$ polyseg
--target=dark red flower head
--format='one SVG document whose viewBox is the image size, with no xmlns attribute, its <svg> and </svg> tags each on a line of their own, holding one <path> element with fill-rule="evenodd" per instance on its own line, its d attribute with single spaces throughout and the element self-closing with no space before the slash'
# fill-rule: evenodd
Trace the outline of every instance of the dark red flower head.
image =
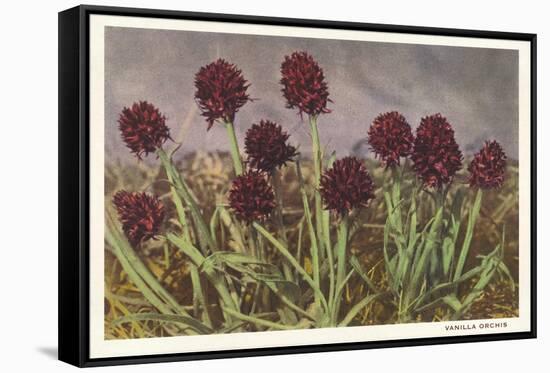
<svg viewBox="0 0 550 373">
<path fill-rule="evenodd" d="M 294 146 L 287 144 L 289 136 L 286 131 L 282 130 L 281 126 L 273 122 L 266 120 L 261 120 L 259 124 L 254 124 L 247 130 L 245 138 L 245 150 L 248 156 L 248 162 L 251 168 L 263 171 L 270 173 L 275 169 L 284 165 L 298 154 Z"/>
<path fill-rule="evenodd" d="M 286 108 L 298 108 L 300 116 L 304 113 L 310 115 L 317 115 L 321 113 L 328 113 L 332 112 L 327 108 L 327 102 L 331 102 L 329 96 L 328 87 L 322 70 L 312 56 L 305 52 L 295 52 L 290 56 L 285 56 L 281 69 L 282 78 L 280 82 L 283 86 L 282 93 L 287 102 Z"/>
<path fill-rule="evenodd" d="M 320 190 L 326 209 L 332 210 L 343 216 L 349 213 L 352 209 L 367 206 L 370 200 L 374 198 L 374 184 L 369 173 L 362 162 L 355 157 L 349 156 L 342 159 L 335 161 L 332 168 L 326 170 L 321 177 Z"/>
<path fill-rule="evenodd" d="M 469 174 L 469 180 L 470 186 L 485 189 L 489 189 L 498 188 L 502 186 L 504 180 L 506 167 L 506 160 L 507 158 L 500 144 L 496 141 L 486 141 L 484 145 L 479 152 L 475 154 L 473 159 L 468 167 Z"/>
<path fill-rule="evenodd" d="M 195 98 L 199 107 L 207 121 L 209 130 L 217 119 L 226 122 L 234 122 L 236 112 L 245 104 L 250 100 L 247 90 L 249 86 L 243 76 L 241 71 L 236 66 L 220 58 L 214 62 L 202 67 L 195 76 L 195 88 L 196 86 Z"/>
<path fill-rule="evenodd" d="M 116 193 L 113 198 L 113 203 L 117 210 L 120 221 L 124 232 L 130 243 L 135 246 L 141 242 L 153 238 L 159 233 L 165 214 L 164 207 L 161 201 L 155 196 L 142 192 L 129 192 L 122 190 Z"/>
<path fill-rule="evenodd" d="M 396 111 L 381 114 L 375 118 L 368 131 L 368 142 L 372 150 L 379 159 L 389 168 L 400 164 L 400 157 L 406 157 L 410 155 L 412 150 L 414 139 L 410 126 L 404 117 Z"/>
<path fill-rule="evenodd" d="M 229 203 L 231 208 L 239 220 L 243 221 L 249 224 L 255 221 L 264 221 L 269 215 L 275 207 L 274 193 L 265 176 L 261 171 L 250 170 L 234 179 L 229 194 Z"/>
<path fill-rule="evenodd" d="M 140 160 L 143 153 L 146 156 L 162 146 L 165 141 L 170 138 L 169 128 L 165 124 L 166 119 L 155 106 L 145 101 L 141 101 L 133 104 L 131 108 L 124 107 L 118 120 L 119 125 L 119 129 L 126 145 Z"/>
<path fill-rule="evenodd" d="M 445 184 L 450 182 L 455 174 L 462 168 L 462 161 L 463 157 L 458 145 L 455 140 L 454 134 L 454 130 L 445 117 L 444 118 L 440 113 L 422 118 L 420 125 L 417 129 L 411 158 L 414 163 L 413 167 L 417 174 L 422 180 L 425 187 L 431 187 L 439 189 Z"/>
</svg>

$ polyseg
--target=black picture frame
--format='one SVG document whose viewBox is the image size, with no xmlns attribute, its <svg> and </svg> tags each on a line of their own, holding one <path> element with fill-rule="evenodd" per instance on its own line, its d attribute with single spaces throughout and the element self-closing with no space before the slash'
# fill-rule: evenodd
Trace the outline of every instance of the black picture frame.
<svg viewBox="0 0 550 373">
<path fill-rule="evenodd" d="M 537 92 L 536 65 L 536 34 L 467 30 L 329 21 L 220 14 L 82 5 L 59 13 L 59 243 L 59 360 L 81 367 L 226 358 L 379 348 L 535 338 L 537 325 L 536 276 L 536 99 Z M 441 337 L 398 340 L 253 349 L 104 358 L 89 358 L 89 351 L 89 207 L 89 79 L 89 18 L 93 14 L 244 23 L 271 25 L 388 32 L 393 33 L 421 34 L 476 38 L 484 38 L 526 41 L 530 43 L 531 63 L 530 89 L 531 97 L 530 115 L 531 119 L 531 261 L 531 328 L 529 332 L 506 333 L 452 337 Z"/>
</svg>

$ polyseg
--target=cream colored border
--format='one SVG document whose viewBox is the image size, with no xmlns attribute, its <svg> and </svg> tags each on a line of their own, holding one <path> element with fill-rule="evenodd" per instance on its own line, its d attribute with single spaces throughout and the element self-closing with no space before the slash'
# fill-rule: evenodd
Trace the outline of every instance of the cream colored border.
<svg viewBox="0 0 550 373">
<path fill-rule="evenodd" d="M 90 358 L 190 352 L 334 343 L 464 335 L 530 331 L 530 118 L 530 46 L 528 42 L 500 40 L 373 32 L 275 26 L 130 17 L 90 15 L 90 193 Z M 247 333 L 220 335 L 174 337 L 104 341 L 104 149 L 104 30 L 106 26 L 197 31 L 224 33 L 371 41 L 484 48 L 514 49 L 519 51 L 519 155 L 520 229 L 519 233 L 520 251 L 519 255 L 520 269 L 520 317 L 510 319 L 393 325 Z M 503 323 L 507 325 L 488 330 L 478 328 L 486 322 Z M 445 326 L 464 326 L 463 330 L 447 331 Z"/>
</svg>

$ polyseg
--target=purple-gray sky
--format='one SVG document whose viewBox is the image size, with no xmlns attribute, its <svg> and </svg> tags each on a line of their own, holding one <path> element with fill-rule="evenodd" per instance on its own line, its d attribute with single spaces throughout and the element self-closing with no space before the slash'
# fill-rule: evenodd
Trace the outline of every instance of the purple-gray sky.
<svg viewBox="0 0 550 373">
<path fill-rule="evenodd" d="M 457 140 L 465 154 L 473 153 L 486 138 L 499 140 L 511 158 L 518 158 L 518 56 L 516 51 L 491 49 L 297 38 L 107 27 L 105 37 L 105 118 L 107 159 L 133 160 L 117 131 L 117 119 L 122 108 L 140 100 L 152 102 L 165 114 L 173 137 L 184 140 L 180 152 L 200 150 L 229 150 L 225 129 L 215 125 L 208 133 L 194 101 L 194 75 L 200 67 L 220 57 L 236 64 L 250 83 L 249 94 L 258 100 L 245 104 L 236 116 L 236 131 L 241 145 L 246 128 L 262 119 L 269 119 L 282 125 L 291 135 L 291 142 L 300 145 L 301 152 L 307 154 L 310 147 L 308 123 L 301 121 L 295 110 L 286 109 L 280 90 L 280 65 L 284 56 L 296 50 L 305 50 L 312 54 L 324 70 L 329 87 L 332 113 L 320 116 L 319 123 L 321 141 L 341 157 L 355 151 L 369 157 L 367 146 L 357 146 L 365 137 L 369 125 L 380 112 L 397 110 L 405 116 L 414 130 L 423 116 L 439 112 L 446 116 L 455 129 Z"/>
</svg>

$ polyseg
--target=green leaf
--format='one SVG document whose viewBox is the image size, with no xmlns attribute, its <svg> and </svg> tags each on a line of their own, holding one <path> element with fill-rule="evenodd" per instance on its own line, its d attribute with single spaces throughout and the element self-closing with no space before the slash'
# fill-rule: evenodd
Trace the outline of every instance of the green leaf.
<svg viewBox="0 0 550 373">
<path fill-rule="evenodd" d="M 411 293 L 415 293 L 418 288 L 420 284 L 420 280 L 426 275 L 428 267 L 429 261 L 427 260 L 431 257 L 432 252 L 435 248 L 437 241 L 437 234 L 440 225 L 442 221 L 442 213 L 443 209 L 439 208 L 435 215 L 425 242 L 423 246 L 423 251 L 419 258 L 417 263 L 414 263 L 414 268 L 410 286 L 411 286 Z"/>
<path fill-rule="evenodd" d="M 157 153 L 169 177 L 173 182 L 177 192 L 180 194 L 191 211 L 192 218 L 198 228 L 200 240 L 215 251 L 216 247 L 215 243 L 210 234 L 210 230 L 204 220 L 197 202 L 190 189 L 185 182 L 185 181 L 181 176 L 166 153 L 161 148 L 157 149 Z M 204 253 L 207 250 L 203 250 Z"/>
<path fill-rule="evenodd" d="M 450 291 L 454 290 L 459 284 L 468 280 L 478 275 L 484 269 L 480 266 L 479 266 L 472 269 L 455 281 L 439 284 L 429 290 L 412 302 L 411 306 L 416 312 L 420 312 L 433 305 L 438 302 L 432 302 L 427 305 L 423 304 L 426 300 L 430 300 L 435 295 L 445 290 Z M 442 300 L 442 297 L 438 297 L 437 301 Z"/>
<path fill-rule="evenodd" d="M 209 280 L 216 289 L 226 306 L 237 309 L 237 306 L 230 293 L 225 279 L 222 275 L 211 268 L 205 268 L 204 271 Z M 196 266 L 200 269 L 205 259 L 197 248 L 195 248 L 192 244 L 181 238 L 171 233 L 169 233 L 166 238 L 171 242 L 193 261 Z"/>
<path fill-rule="evenodd" d="M 373 291 L 375 292 L 379 292 L 378 288 L 377 287 L 367 275 L 363 270 L 361 265 L 358 259 L 355 255 L 352 255 L 350 259 L 350 264 L 352 267 L 366 283 L 368 288 Z"/>
<path fill-rule="evenodd" d="M 170 314 L 146 313 L 139 314 L 135 314 L 124 316 L 112 321 L 114 325 L 131 322 L 140 321 L 155 321 L 173 323 L 177 324 L 186 328 L 190 328 L 200 334 L 213 334 L 214 330 L 195 319 L 194 318 L 180 315 Z"/>
<path fill-rule="evenodd" d="M 445 237 L 443 241 L 442 248 L 442 258 L 443 272 L 446 279 L 450 269 L 454 254 L 454 244 L 453 239 L 449 237 Z"/>
<path fill-rule="evenodd" d="M 313 273 L 313 279 L 317 288 L 320 288 L 320 252 L 319 248 L 322 246 L 320 241 L 322 238 L 318 236 L 319 232 L 314 229 L 308 198 L 305 189 L 299 162 L 296 163 L 296 168 L 298 176 L 304 212 L 304 216 L 306 221 L 308 230 L 310 237 L 310 252 L 312 261 Z M 334 270 L 331 264 L 329 299 L 332 298 L 334 287 Z M 326 249 L 329 261 L 332 262 L 332 253 L 329 245 Z M 319 293 L 316 291 L 314 295 L 316 303 L 320 303 Z"/>
<path fill-rule="evenodd" d="M 362 309 L 369 305 L 370 303 L 384 295 L 384 293 L 375 294 L 369 295 L 364 298 L 352 307 L 352 308 L 344 318 L 338 325 L 339 327 L 343 327 L 348 325 Z"/>
<path fill-rule="evenodd" d="M 499 257 L 501 249 L 500 244 L 495 248 L 495 250 L 488 255 L 483 260 L 481 265 L 483 269 L 480 275 L 479 279 L 472 289 L 465 298 L 462 303 L 462 308 L 457 311 L 453 316 L 453 320 L 456 320 L 462 317 L 462 316 L 469 308 L 489 283 L 497 269 L 500 262 L 500 257 Z"/>
<path fill-rule="evenodd" d="M 159 299 L 164 305 L 168 305 L 174 312 L 168 312 L 163 305 L 159 311 L 166 313 L 177 313 L 186 316 L 190 316 L 180 305 L 174 297 L 166 290 L 163 287 L 158 280 L 144 264 L 132 248 L 126 239 L 119 230 L 109 212 L 106 217 L 107 221 L 106 238 L 109 243 L 115 250 L 115 254 L 134 283 L 142 287 L 142 291 L 150 292 L 146 289 L 150 289 L 157 297 L 150 297 L 151 302 Z M 161 305 L 157 302 L 155 308 Z"/>
<path fill-rule="evenodd" d="M 264 228 L 256 222 L 254 222 L 253 225 L 256 230 L 263 236 L 282 254 L 304 279 L 312 289 L 313 291 L 317 293 L 322 303 L 326 310 L 328 310 L 328 305 L 324 296 L 320 288 L 304 269 L 296 260 L 286 247 Z"/>
<path fill-rule="evenodd" d="M 240 320 L 245 321 L 254 325 L 266 327 L 270 329 L 279 330 L 292 330 L 296 327 L 281 324 L 249 315 L 245 315 L 237 311 L 231 310 L 233 309 L 223 308 L 227 313 Z"/>
<path fill-rule="evenodd" d="M 461 303 L 457 298 L 455 295 L 449 295 L 442 298 L 443 302 L 449 306 L 456 312 L 460 311 L 461 310 L 463 305 Z"/>
<path fill-rule="evenodd" d="M 479 213 L 481 206 L 482 196 L 483 192 L 479 188 L 476 194 L 475 200 L 470 210 L 468 218 L 467 228 L 463 244 L 457 263 L 454 276 L 455 280 L 461 276 L 463 271 L 466 260 L 469 252 L 471 241 L 473 237 L 473 233 L 475 226 Z"/>
</svg>

